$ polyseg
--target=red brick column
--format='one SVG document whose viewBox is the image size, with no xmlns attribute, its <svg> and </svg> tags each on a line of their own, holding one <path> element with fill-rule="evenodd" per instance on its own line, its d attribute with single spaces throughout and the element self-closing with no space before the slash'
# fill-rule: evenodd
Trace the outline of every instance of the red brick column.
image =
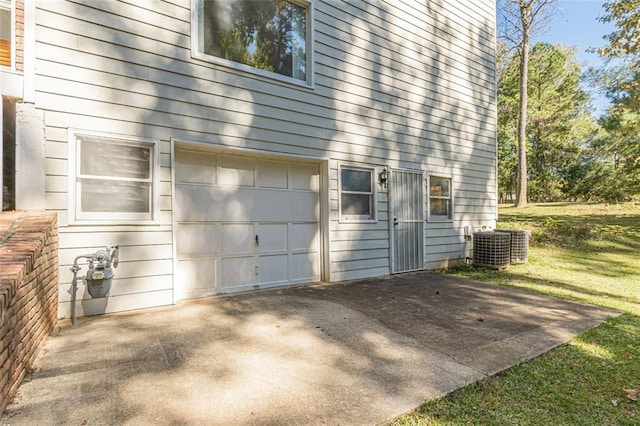
<svg viewBox="0 0 640 426">
<path fill-rule="evenodd" d="M 15 67 L 17 71 L 22 72 L 24 71 L 24 0 L 17 0 L 15 4 Z"/>
<path fill-rule="evenodd" d="M 2 212 L 0 216 L 0 410 L 4 409 L 17 390 L 25 375 L 29 370 L 46 339 L 53 329 L 57 320 L 58 288 L 58 250 L 57 217 L 55 213 L 29 212 Z"/>
</svg>

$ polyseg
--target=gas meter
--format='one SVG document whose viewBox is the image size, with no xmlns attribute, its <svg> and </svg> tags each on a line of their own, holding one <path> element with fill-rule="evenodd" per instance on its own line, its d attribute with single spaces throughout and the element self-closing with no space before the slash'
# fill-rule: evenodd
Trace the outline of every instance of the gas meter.
<svg viewBox="0 0 640 426">
<path fill-rule="evenodd" d="M 84 278 L 89 295 L 93 298 L 104 298 L 109 294 L 114 276 L 113 270 L 118 266 L 119 258 L 119 245 L 114 245 L 90 254 L 81 255 L 75 258 L 74 263 L 70 270 L 73 272 L 72 291 L 72 323 L 75 324 L 75 313 L 77 289 L 77 274 L 81 268 L 78 264 L 79 260 L 84 258 L 88 263 L 88 267 L 87 272 Z"/>
</svg>

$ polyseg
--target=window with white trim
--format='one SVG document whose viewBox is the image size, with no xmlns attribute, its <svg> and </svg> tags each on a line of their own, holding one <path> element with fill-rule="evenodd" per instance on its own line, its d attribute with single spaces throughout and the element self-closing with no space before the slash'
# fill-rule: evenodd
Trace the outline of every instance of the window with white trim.
<svg viewBox="0 0 640 426">
<path fill-rule="evenodd" d="M 375 185 L 374 178 L 376 169 L 345 166 L 340 166 L 340 219 L 346 221 L 371 221 L 375 220 Z"/>
<path fill-rule="evenodd" d="M 452 207 L 452 179 L 448 177 L 429 175 L 429 219 L 434 221 L 443 220 L 451 220 L 453 216 Z"/>
<path fill-rule="evenodd" d="M 14 27 L 13 23 L 12 0 L 0 0 L 0 66 L 5 67 L 11 67 L 13 60 L 13 43 L 14 35 L 13 37 Z"/>
<path fill-rule="evenodd" d="M 307 0 L 192 0 L 192 25 L 194 29 L 192 33 L 194 56 L 200 59 L 209 60 L 239 69 L 250 71 L 276 78 L 310 84 L 311 57 L 311 3 Z"/>
<path fill-rule="evenodd" d="M 74 201 L 71 213 L 74 220 L 108 221 L 150 221 L 156 218 L 158 185 L 157 180 L 158 155 L 156 141 L 96 134 L 72 133 L 73 164 L 72 175 Z"/>
</svg>

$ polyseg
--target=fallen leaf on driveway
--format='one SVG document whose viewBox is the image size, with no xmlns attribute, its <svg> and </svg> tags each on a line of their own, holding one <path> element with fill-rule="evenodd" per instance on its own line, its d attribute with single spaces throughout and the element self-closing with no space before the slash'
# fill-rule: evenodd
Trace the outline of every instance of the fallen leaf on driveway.
<svg viewBox="0 0 640 426">
<path fill-rule="evenodd" d="M 638 400 L 638 390 L 634 389 L 624 389 L 624 390 L 627 394 L 627 398 L 632 401 L 635 402 L 639 401 Z"/>
</svg>

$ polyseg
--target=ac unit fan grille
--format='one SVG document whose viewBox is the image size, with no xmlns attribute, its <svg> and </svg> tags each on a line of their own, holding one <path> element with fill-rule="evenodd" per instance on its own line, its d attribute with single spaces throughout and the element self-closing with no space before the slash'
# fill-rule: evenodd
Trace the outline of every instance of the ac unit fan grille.
<svg viewBox="0 0 640 426">
<path fill-rule="evenodd" d="M 507 229 L 500 229 L 495 232 L 502 232 L 510 234 L 510 263 L 515 264 L 520 264 L 528 262 L 528 250 L 531 231 L 527 230 Z"/>
<path fill-rule="evenodd" d="M 508 268 L 510 261 L 510 248 L 511 236 L 509 233 L 497 232 L 478 232 L 473 234 L 473 261 L 474 265 L 498 270 L 503 270 Z"/>
</svg>

